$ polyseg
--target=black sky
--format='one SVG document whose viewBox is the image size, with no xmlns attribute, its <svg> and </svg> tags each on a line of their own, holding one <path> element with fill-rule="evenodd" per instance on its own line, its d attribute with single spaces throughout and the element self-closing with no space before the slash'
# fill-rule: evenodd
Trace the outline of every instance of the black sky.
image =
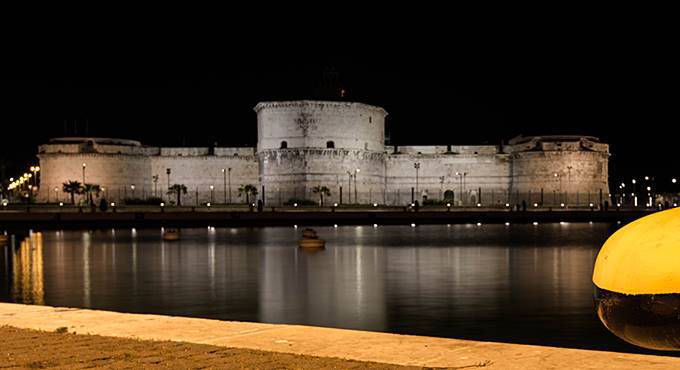
<svg viewBox="0 0 680 370">
<path fill-rule="evenodd" d="M 612 146 L 612 176 L 649 175 L 664 177 L 680 174 L 680 169 L 674 162 L 680 131 L 677 109 L 677 61 L 673 51 L 661 40 L 593 37 L 574 40 L 563 38 L 516 44 L 510 41 L 462 49 L 456 44 L 441 44 L 439 52 L 379 50 L 358 51 L 341 56 L 320 56 L 313 53 L 268 53 L 223 55 L 218 59 L 198 58 L 168 65 L 148 59 L 131 69 L 129 59 L 123 68 L 118 66 L 118 60 L 99 61 L 97 65 L 52 72 L 48 75 L 33 73 L 6 74 L 0 82 L 0 124 L 4 141 L 0 151 L 7 178 L 33 162 L 37 146 L 52 137 L 64 135 L 64 120 L 70 121 L 68 134 L 74 134 L 72 122 L 78 121 L 79 135 L 84 135 L 86 121 L 90 136 L 107 136 L 137 139 L 149 145 L 168 145 L 207 146 L 214 142 L 226 146 L 254 145 L 256 141 L 256 116 L 252 109 L 258 101 L 314 98 L 324 70 L 332 66 L 337 70 L 351 100 L 382 106 L 389 112 L 388 124 L 393 144 L 494 144 L 520 134 L 580 134 L 597 136 Z"/>
</svg>

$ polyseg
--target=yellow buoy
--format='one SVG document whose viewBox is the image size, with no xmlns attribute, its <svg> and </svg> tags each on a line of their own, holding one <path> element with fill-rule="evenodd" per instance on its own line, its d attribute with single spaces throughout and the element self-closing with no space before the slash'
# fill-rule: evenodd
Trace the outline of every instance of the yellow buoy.
<svg viewBox="0 0 680 370">
<path fill-rule="evenodd" d="M 178 229 L 168 229 L 164 231 L 163 235 L 163 239 L 167 241 L 175 241 L 180 239 L 180 234 Z"/>
<path fill-rule="evenodd" d="M 301 248 L 325 248 L 325 240 L 319 239 L 317 235 L 315 230 L 307 228 L 307 229 L 303 230 L 302 237 L 298 243 Z"/>
<path fill-rule="evenodd" d="M 613 234 L 605 243 L 599 253 L 594 267 L 593 280 L 595 287 L 595 300 L 597 312 L 600 319 L 611 332 L 628 342 L 645 348 L 667 350 L 680 350 L 680 207 L 647 216 L 630 223 Z"/>
</svg>

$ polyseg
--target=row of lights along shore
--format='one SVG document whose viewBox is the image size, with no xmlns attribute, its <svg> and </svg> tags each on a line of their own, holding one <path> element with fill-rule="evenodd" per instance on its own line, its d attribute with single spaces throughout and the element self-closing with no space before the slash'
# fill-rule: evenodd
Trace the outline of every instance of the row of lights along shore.
<svg viewBox="0 0 680 370">
<path fill-rule="evenodd" d="M 34 190 L 37 186 L 37 175 L 40 170 L 40 166 L 31 166 L 29 169 L 31 173 L 26 172 L 20 177 L 15 179 L 13 177 L 9 179 L 9 184 L 7 189 L 11 191 L 12 190 L 22 189 L 25 184 L 28 188 L 28 190 Z M 30 181 L 31 177 L 33 180 L 33 186 L 31 186 Z"/>
</svg>

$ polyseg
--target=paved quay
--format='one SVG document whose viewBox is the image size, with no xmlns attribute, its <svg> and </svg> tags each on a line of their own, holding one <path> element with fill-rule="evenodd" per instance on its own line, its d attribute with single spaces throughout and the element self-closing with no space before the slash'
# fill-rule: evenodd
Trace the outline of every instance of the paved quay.
<svg viewBox="0 0 680 370">
<path fill-rule="evenodd" d="M 206 345 L 229 349 L 238 349 L 327 359 L 331 361 L 359 361 L 391 365 L 460 369 L 617 369 L 680 369 L 680 358 L 660 355 L 647 355 L 476 341 L 370 332 L 306 326 L 237 322 L 143 314 L 132 314 L 82 309 L 0 303 L 0 326 L 47 331 L 65 331 L 78 334 L 79 342 L 89 340 L 84 334 L 138 340 L 151 340 L 147 348 L 163 348 L 156 356 L 156 364 L 178 358 L 176 351 L 186 351 L 184 347 L 163 347 L 158 343 L 170 341 L 196 345 Z M 294 358 L 297 362 L 287 365 L 278 362 L 253 364 L 259 368 L 308 368 L 304 359 Z M 0 341 L 2 354 L 9 352 L 14 342 Z M 245 362 L 240 365 L 226 362 L 223 366 L 213 364 L 208 366 L 225 367 L 249 367 Z M 356 365 L 337 363 L 329 366 L 343 368 Z M 121 352 L 114 346 L 109 346 L 111 353 Z M 32 349 L 24 339 L 23 346 L 28 351 Z M 67 345 L 62 343 L 62 351 L 68 351 Z M 195 367 L 185 364 L 179 367 Z M 41 340 L 36 333 L 36 341 Z"/>
</svg>

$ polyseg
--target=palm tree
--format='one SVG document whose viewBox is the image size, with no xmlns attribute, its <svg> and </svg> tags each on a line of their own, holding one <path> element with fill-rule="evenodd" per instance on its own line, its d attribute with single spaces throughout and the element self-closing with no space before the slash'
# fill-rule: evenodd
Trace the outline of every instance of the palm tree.
<svg viewBox="0 0 680 370">
<path fill-rule="evenodd" d="M 83 187 L 83 192 L 87 194 L 88 196 L 88 200 L 90 205 L 94 205 L 93 197 L 93 193 L 98 197 L 101 190 L 101 189 L 100 185 L 96 184 L 84 184 Z"/>
<path fill-rule="evenodd" d="M 82 184 L 77 181 L 70 181 L 63 183 L 63 189 L 62 187 L 63 192 L 68 193 L 70 193 L 71 199 L 71 203 L 75 205 L 75 194 L 81 194 L 83 190 Z"/>
<path fill-rule="evenodd" d="M 177 205 L 181 207 L 181 194 L 187 194 L 187 187 L 183 184 L 175 184 L 168 188 L 168 195 L 175 194 L 176 194 L 177 200 Z"/>
<path fill-rule="evenodd" d="M 324 195 L 329 196 L 331 195 L 330 189 L 328 187 L 324 186 L 315 186 L 312 190 L 314 194 L 319 194 L 320 198 L 320 206 L 324 207 L 323 206 L 324 200 Z"/>
<path fill-rule="evenodd" d="M 257 189 L 254 185 L 250 184 L 246 184 L 244 185 L 240 185 L 239 189 L 238 190 L 239 194 L 239 198 L 242 194 L 245 194 L 246 198 L 246 204 L 250 204 L 249 198 L 251 194 L 253 196 L 257 194 Z"/>
</svg>

